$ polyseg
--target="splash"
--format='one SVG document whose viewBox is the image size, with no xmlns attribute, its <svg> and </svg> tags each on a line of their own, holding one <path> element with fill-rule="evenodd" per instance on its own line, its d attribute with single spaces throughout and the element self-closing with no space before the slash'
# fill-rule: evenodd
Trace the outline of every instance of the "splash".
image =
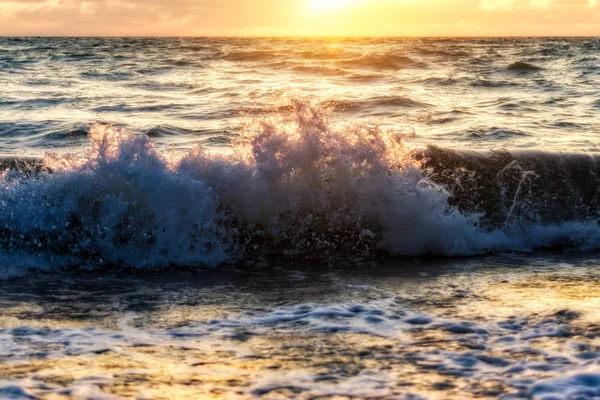
<svg viewBox="0 0 600 400">
<path fill-rule="evenodd" d="M 398 255 L 471 255 L 492 251 L 529 250 L 567 240 L 589 249 L 595 248 L 599 236 L 597 222 L 572 222 L 550 226 L 533 224 L 516 232 L 507 227 L 516 214 L 514 204 L 502 229 L 482 228 L 481 213 L 467 212 L 451 204 L 449 185 L 435 183 L 424 170 L 424 160 L 417 161 L 416 153 L 405 144 L 407 136 L 370 126 L 357 124 L 335 125 L 328 121 L 326 110 L 311 102 L 292 100 L 282 112 L 253 121 L 247 127 L 239 142 L 229 154 L 211 153 L 200 147 L 186 154 L 160 153 L 148 136 L 132 135 L 107 125 L 95 125 L 90 132 L 91 145 L 86 156 L 49 154 L 44 161 L 37 174 L 5 172 L 0 190 L 0 246 L 3 257 L 21 257 L 51 266 L 96 267 L 100 266 L 161 267 L 172 265 L 217 265 L 242 259 L 272 256 L 328 259 Z"/>
</svg>

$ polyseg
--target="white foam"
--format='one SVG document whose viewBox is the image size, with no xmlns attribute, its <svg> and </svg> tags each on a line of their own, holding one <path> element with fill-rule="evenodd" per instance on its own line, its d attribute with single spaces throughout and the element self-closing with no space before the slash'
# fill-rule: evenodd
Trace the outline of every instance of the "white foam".
<svg viewBox="0 0 600 400">
<path fill-rule="evenodd" d="M 529 396 L 535 400 L 567 400 L 571 399 L 586 400 L 597 399 L 600 395 L 600 366 L 596 366 L 587 368 L 583 371 L 572 373 L 568 376 L 543 380 L 533 385 L 529 391 Z"/>
<path fill-rule="evenodd" d="M 243 141 L 228 154 L 211 154 L 200 148 L 185 154 L 160 154 L 147 136 L 132 136 L 108 126 L 96 125 L 90 130 L 91 146 L 87 157 L 71 155 L 47 155 L 46 164 L 54 173 L 27 179 L 7 173 L 0 186 L 0 227 L 2 234 L 0 261 L 3 256 L 0 277 L 11 277 L 29 269 L 73 265 L 83 268 L 111 265 L 150 268 L 175 264 L 215 266 L 228 261 L 254 256 L 369 257 L 379 251 L 397 255 L 436 254 L 450 256 L 479 254 L 491 251 L 530 251 L 536 248 L 566 243 L 583 250 L 597 249 L 600 243 L 600 228 L 596 222 L 568 222 L 553 226 L 533 224 L 493 231 L 481 230 L 477 215 L 464 215 L 448 204 L 449 193 L 427 179 L 401 135 L 362 125 L 337 126 L 330 124 L 324 111 L 310 102 L 292 101 L 294 112 L 267 117 L 248 126 Z"/>
<path fill-rule="evenodd" d="M 280 333 L 285 337 L 301 337 L 306 334 L 327 336 L 341 334 L 339 341 L 349 334 L 377 337 L 397 347 L 390 354 L 410 353 L 411 358 L 430 365 L 433 373 L 446 371 L 454 376 L 482 381 L 497 381 L 516 390 L 525 391 L 535 399 L 566 398 L 592 398 L 600 393 L 599 354 L 588 351 L 570 334 L 571 326 L 557 318 L 543 318 L 538 321 L 515 317 L 504 320 L 489 319 L 468 321 L 444 318 L 406 307 L 383 291 L 374 300 L 361 304 L 298 304 L 266 310 L 232 314 L 224 318 L 203 323 L 193 322 L 174 328 L 149 330 L 135 328 L 129 315 L 119 322 L 119 330 L 85 329 L 55 329 L 26 326 L 0 331 L 0 356 L 10 363 L 26 362 L 33 357 L 49 360 L 67 357 L 89 357 L 109 351 L 134 358 L 136 346 L 176 346 L 214 352 L 218 349 L 243 357 L 252 356 L 254 352 L 239 338 L 240 334 L 267 339 Z M 247 394 L 265 393 L 282 388 L 295 388 L 308 396 L 385 396 L 390 394 L 395 386 L 395 372 L 385 369 L 386 365 L 373 362 L 370 369 L 358 374 L 336 378 L 335 383 L 316 379 L 313 370 L 302 369 L 292 372 L 265 370 L 254 371 Z M 111 381 L 111 376 L 99 376 L 92 379 L 75 381 L 69 388 L 53 387 L 45 390 L 50 392 L 62 390 L 84 398 L 91 398 L 104 381 Z M 40 393 L 39 380 L 0 380 L 0 393 Z M 560 341 L 560 347 L 543 345 L 542 338 Z M 423 344 L 414 333 L 428 333 Z M 444 342 L 444 346 L 431 346 L 430 340 Z"/>
<path fill-rule="evenodd" d="M 301 398 L 328 397 L 381 397 L 389 395 L 394 383 L 394 377 L 384 373 L 366 370 L 361 372 L 357 375 L 341 381 L 332 383 L 323 382 L 319 382 L 314 374 L 307 371 L 299 371 L 284 373 L 277 372 L 264 374 L 258 381 L 250 387 L 247 393 L 256 396 L 260 396 L 282 388 L 293 388 L 302 392 Z"/>
</svg>

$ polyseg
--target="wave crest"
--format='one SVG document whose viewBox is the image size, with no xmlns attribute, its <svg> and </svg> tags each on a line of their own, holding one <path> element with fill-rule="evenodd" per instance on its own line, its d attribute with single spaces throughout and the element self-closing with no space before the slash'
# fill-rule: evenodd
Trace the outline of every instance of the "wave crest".
<svg viewBox="0 0 600 400">
<path fill-rule="evenodd" d="M 26 174 L 10 169 L 4 172 L 0 193 L 0 257 L 35 257 L 50 265 L 155 267 L 172 265 L 213 265 L 235 260 L 267 256 L 329 259 L 389 255 L 466 255 L 508 250 L 529 250 L 567 241 L 587 249 L 596 248 L 600 234 L 596 221 L 574 221 L 547 226 L 531 222 L 526 226 L 481 227 L 482 216 L 488 211 L 482 206 L 467 208 L 453 197 L 452 183 L 427 170 L 438 165 L 430 159 L 437 156 L 432 150 L 425 159 L 405 145 L 405 135 L 359 124 L 334 125 L 329 122 L 325 109 L 312 102 L 292 100 L 287 112 L 269 115 L 248 125 L 237 146 L 229 153 L 211 153 L 200 147 L 184 154 L 160 153 L 147 135 L 130 135 L 111 126 L 95 125 L 90 130 L 91 145 L 86 156 L 49 154 L 42 165 L 35 164 L 35 173 Z"/>
</svg>

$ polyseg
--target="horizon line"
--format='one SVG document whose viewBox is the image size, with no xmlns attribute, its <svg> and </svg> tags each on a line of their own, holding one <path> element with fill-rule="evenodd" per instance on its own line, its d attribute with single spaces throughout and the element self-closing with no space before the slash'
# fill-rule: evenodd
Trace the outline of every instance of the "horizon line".
<svg viewBox="0 0 600 400">
<path fill-rule="evenodd" d="M 511 39 L 534 38 L 559 39 L 562 38 L 600 38 L 600 33 L 597 35 L 471 35 L 368 35 L 35 35 L 31 34 L 19 35 L 4 35 L 0 34 L 0 38 L 196 38 L 219 39 L 371 39 L 375 38 L 380 39 L 477 39 L 498 38 Z"/>
</svg>

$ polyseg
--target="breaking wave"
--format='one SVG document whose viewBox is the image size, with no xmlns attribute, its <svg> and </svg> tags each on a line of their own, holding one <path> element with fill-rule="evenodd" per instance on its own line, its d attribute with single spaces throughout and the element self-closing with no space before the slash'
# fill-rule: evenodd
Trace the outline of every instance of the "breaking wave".
<svg viewBox="0 0 600 400">
<path fill-rule="evenodd" d="M 600 242 L 600 231 L 597 221 L 598 185 L 596 157 L 583 155 L 513 154 L 506 152 L 486 154 L 459 152 L 438 148 L 415 150 L 406 145 L 407 136 L 360 124 L 333 125 L 323 108 L 310 102 L 293 100 L 285 112 L 269 115 L 248 125 L 238 144 L 228 153 L 211 153 L 199 147 L 185 155 L 158 151 L 148 135 L 131 135 L 108 125 L 94 125 L 89 132 L 91 144 L 87 156 L 48 154 L 43 161 L 5 160 L 0 191 L 0 257 L 10 262 L 11 270 L 0 271 L 0 276 L 11 276 L 30 268 L 75 267 L 163 267 L 173 265 L 213 265 L 265 257 L 294 257 L 331 260 L 340 257 L 418 256 L 423 255 L 461 256 L 500 251 L 529 251 L 542 247 L 559 246 L 594 251 Z"/>
</svg>

